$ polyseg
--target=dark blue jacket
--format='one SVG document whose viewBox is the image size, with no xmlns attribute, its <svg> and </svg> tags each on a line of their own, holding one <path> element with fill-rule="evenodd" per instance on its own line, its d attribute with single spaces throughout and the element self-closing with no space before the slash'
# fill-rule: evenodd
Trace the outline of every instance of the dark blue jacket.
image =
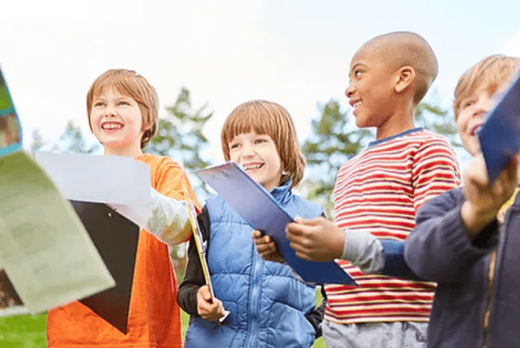
<svg viewBox="0 0 520 348">
<path fill-rule="evenodd" d="M 500 229 L 496 220 L 484 228 L 476 239 L 470 240 L 462 224 L 460 212 L 464 199 L 461 189 L 456 189 L 445 193 L 429 201 L 418 211 L 416 227 L 406 241 L 405 250 L 405 259 L 410 268 L 421 277 L 438 283 L 433 304 L 428 333 L 428 347 L 457 348 L 475 348 L 479 347 L 496 348 L 520 347 L 520 194 L 516 197 L 515 201 L 506 214 L 504 224 Z M 493 250 L 497 250 L 494 268 L 491 262 Z"/>
</svg>

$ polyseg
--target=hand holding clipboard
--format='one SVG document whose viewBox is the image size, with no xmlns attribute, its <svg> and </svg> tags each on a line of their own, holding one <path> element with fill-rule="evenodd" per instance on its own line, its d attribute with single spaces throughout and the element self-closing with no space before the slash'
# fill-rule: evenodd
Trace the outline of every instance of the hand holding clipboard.
<svg viewBox="0 0 520 348">
<path fill-rule="evenodd" d="M 210 296 L 209 303 L 213 305 L 213 299 L 217 298 L 215 297 L 209 271 L 209 268 L 207 264 L 206 247 L 206 243 L 203 238 L 197 219 L 196 210 L 192 200 L 189 195 L 188 190 L 185 183 L 183 181 L 182 185 L 188 214 L 192 228 L 193 234 L 193 239 L 195 242 L 198 255 L 204 276 L 207 288 L 208 288 Z M 230 312 L 225 310 L 224 311 L 224 316 L 219 318 L 219 322 L 222 322 L 226 319 Z"/>
</svg>

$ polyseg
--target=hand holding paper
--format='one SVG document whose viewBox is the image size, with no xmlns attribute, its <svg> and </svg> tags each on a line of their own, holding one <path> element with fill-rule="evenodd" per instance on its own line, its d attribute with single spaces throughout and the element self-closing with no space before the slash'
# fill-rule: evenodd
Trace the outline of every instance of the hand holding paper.
<svg viewBox="0 0 520 348">
<path fill-rule="evenodd" d="M 287 227 L 287 237 L 290 242 L 290 247 L 296 251 L 296 255 L 304 260 L 321 262 L 332 261 L 342 256 L 345 239 L 345 232 L 340 229 L 333 223 L 322 217 L 306 220 L 296 217 L 295 219 L 296 223 L 289 223 Z"/>
<path fill-rule="evenodd" d="M 294 250 L 290 248 L 286 233 L 286 226 L 294 220 L 273 198 L 265 189 L 256 182 L 242 169 L 235 163 L 230 162 L 225 164 L 197 171 L 197 175 L 217 191 L 222 198 L 246 221 L 256 230 L 264 231 L 275 241 L 281 255 L 287 264 L 307 282 L 326 284 L 343 284 L 357 286 L 356 282 L 339 265 L 332 261 L 328 262 L 311 262 L 297 257 Z"/>
<path fill-rule="evenodd" d="M 257 230 L 254 230 L 251 235 L 255 243 L 256 248 L 258 253 L 264 260 L 269 261 L 283 263 L 284 259 L 280 255 L 278 252 L 275 244 L 269 236 L 270 235 L 265 235 L 261 232 Z"/>
</svg>

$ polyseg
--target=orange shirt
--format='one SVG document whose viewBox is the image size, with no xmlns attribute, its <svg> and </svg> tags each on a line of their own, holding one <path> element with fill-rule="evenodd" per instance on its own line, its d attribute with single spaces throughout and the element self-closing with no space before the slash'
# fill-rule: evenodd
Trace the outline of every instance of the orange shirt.
<svg viewBox="0 0 520 348">
<path fill-rule="evenodd" d="M 177 281 L 169 255 L 168 246 L 149 233 L 143 230 L 140 234 L 137 251 L 128 321 L 127 334 L 124 334 L 97 315 L 89 308 L 78 301 L 49 311 L 47 319 L 47 331 L 48 347 L 53 348 L 65 347 L 67 348 L 82 347 L 110 348 L 115 347 L 149 348 L 168 347 L 182 348 L 182 339 L 180 309 L 177 303 Z M 144 154 L 136 159 L 149 165 L 151 169 L 151 186 L 161 194 L 183 201 L 182 181 L 185 180 L 188 185 L 192 199 L 197 202 L 185 173 L 178 163 L 166 157 Z"/>
</svg>

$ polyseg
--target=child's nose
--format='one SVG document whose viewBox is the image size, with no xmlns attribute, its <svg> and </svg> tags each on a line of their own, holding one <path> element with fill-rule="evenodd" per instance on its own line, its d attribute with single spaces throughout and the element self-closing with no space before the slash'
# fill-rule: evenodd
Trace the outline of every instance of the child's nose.
<svg viewBox="0 0 520 348">
<path fill-rule="evenodd" d="M 107 117 L 112 117 L 116 115 L 116 112 L 114 108 L 110 106 L 106 108 L 104 116 Z"/>
<path fill-rule="evenodd" d="M 253 147 L 249 145 L 245 144 L 242 149 L 242 157 L 246 158 L 251 157 L 255 154 Z"/>
<path fill-rule="evenodd" d="M 492 105 L 492 101 L 491 99 L 482 97 L 477 102 L 475 106 L 474 113 L 474 115 L 484 115 L 488 113 L 491 109 Z"/>
<path fill-rule="evenodd" d="M 345 89 L 345 93 L 346 97 L 350 99 L 351 98 L 354 91 L 354 87 L 353 87 L 352 83 L 348 83 L 350 84 L 348 85 L 346 91 Z"/>
</svg>

